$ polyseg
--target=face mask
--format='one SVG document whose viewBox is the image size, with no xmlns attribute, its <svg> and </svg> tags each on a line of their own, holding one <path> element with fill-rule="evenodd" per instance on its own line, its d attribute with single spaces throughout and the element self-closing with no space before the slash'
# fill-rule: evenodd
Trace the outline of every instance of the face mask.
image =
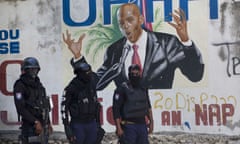
<svg viewBox="0 0 240 144">
<path fill-rule="evenodd" d="M 39 71 L 39 69 L 35 68 L 28 68 L 30 69 L 26 69 L 26 74 L 27 74 L 33 78 L 34 80 L 37 76 Z"/>
<path fill-rule="evenodd" d="M 91 72 L 77 72 L 77 77 L 85 83 L 86 83 L 90 82 L 91 78 Z"/>
<path fill-rule="evenodd" d="M 141 85 L 140 84 L 141 79 L 140 75 L 134 75 L 130 73 L 129 76 L 130 83 L 131 83 L 133 87 L 137 87 Z"/>
</svg>

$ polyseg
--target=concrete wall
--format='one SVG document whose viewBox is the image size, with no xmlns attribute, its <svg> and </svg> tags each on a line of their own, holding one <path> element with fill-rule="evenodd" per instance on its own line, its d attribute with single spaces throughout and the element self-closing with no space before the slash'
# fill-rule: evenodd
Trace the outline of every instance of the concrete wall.
<svg viewBox="0 0 240 144">
<path fill-rule="evenodd" d="M 239 9 L 240 5 L 240 1 L 220 0 L 211 1 L 205 0 L 186 1 L 174 0 L 172 4 L 173 9 L 178 8 L 180 3 L 188 5 L 188 29 L 190 37 L 199 48 L 202 54 L 205 65 L 204 78 L 199 82 L 195 83 L 188 81 L 177 69 L 173 89 L 165 90 L 158 89 L 149 91 L 153 108 L 155 132 L 165 131 L 172 132 L 174 131 L 192 133 L 202 133 L 235 135 L 239 134 L 240 118 L 238 111 L 240 107 L 239 102 L 239 93 L 240 55 L 239 51 L 240 39 L 240 31 L 239 27 L 240 21 Z M 51 114 L 51 118 L 53 122 L 54 130 L 59 131 L 63 131 L 63 126 L 61 120 L 60 107 L 60 103 L 63 90 L 73 76 L 72 70 L 69 61 L 72 56 L 62 41 L 62 34 L 68 29 L 76 40 L 84 32 L 89 32 L 97 26 L 101 26 L 105 28 L 112 28 L 113 24 L 106 24 L 105 21 L 109 15 L 114 20 L 113 10 L 107 14 L 106 9 L 111 6 L 104 7 L 103 1 L 96 1 L 96 5 L 84 0 L 70 0 L 69 8 L 62 4 L 69 1 L 60 0 L 0 0 L 0 94 L 0 130 L 16 130 L 19 126 L 17 119 L 16 111 L 13 103 L 12 90 L 14 81 L 19 77 L 20 71 L 20 62 L 24 57 L 33 56 L 39 59 L 42 68 L 39 75 L 47 90 L 48 95 L 53 98 L 54 106 Z M 102 91 L 99 91 L 98 95 L 103 106 L 102 117 L 103 126 L 107 132 L 113 132 L 115 129 L 111 114 L 112 97 L 115 86 L 112 84 Z M 88 34 L 84 40 L 84 54 L 95 71 L 101 65 L 104 53 L 106 48 L 98 49 L 97 43 L 91 47 L 88 47 L 90 43 L 94 43 L 93 39 L 97 38 Z M 167 8 L 162 1 L 154 1 L 152 14 L 154 14 L 153 26 L 159 31 L 176 34 L 175 30 L 164 21 L 164 13 Z M 64 18 L 64 13 L 70 9 L 70 17 L 77 23 L 83 23 L 82 25 L 76 26 L 70 25 Z M 96 9 L 96 17 L 91 24 L 84 24 L 87 19 L 94 9 Z M 204 118 L 201 114 L 206 114 Z M 126 1 L 122 0 L 119 4 Z M 111 7 L 118 5 L 112 4 Z"/>
</svg>

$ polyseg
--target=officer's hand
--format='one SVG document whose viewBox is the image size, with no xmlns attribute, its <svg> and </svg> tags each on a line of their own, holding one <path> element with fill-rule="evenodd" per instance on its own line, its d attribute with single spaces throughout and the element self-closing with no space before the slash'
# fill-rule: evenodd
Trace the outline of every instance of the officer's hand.
<svg viewBox="0 0 240 144">
<path fill-rule="evenodd" d="M 42 133 L 43 129 L 42 125 L 41 125 L 40 121 L 35 121 L 35 133 L 38 135 Z"/>
<path fill-rule="evenodd" d="M 76 140 L 76 137 L 74 136 L 70 137 L 68 139 L 71 144 L 75 144 Z"/>
<path fill-rule="evenodd" d="M 76 142 L 76 138 L 73 133 L 71 127 L 67 124 L 65 124 L 64 127 L 65 133 L 67 138 L 71 144 L 74 144 Z"/>
<path fill-rule="evenodd" d="M 150 121 L 149 124 L 148 130 L 148 134 L 151 134 L 153 131 L 153 121 Z"/>
<path fill-rule="evenodd" d="M 116 132 L 116 134 L 119 138 L 120 137 L 123 135 L 124 131 L 123 132 L 122 128 L 118 128 Z"/>
<path fill-rule="evenodd" d="M 50 123 L 48 130 L 49 134 L 52 134 L 53 130 L 53 128 L 51 124 Z"/>
</svg>

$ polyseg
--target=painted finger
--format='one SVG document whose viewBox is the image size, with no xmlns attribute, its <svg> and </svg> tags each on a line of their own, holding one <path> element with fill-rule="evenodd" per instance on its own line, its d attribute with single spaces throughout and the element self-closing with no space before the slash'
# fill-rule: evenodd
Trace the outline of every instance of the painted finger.
<svg viewBox="0 0 240 144">
<path fill-rule="evenodd" d="M 79 37 L 78 42 L 81 42 L 84 38 L 86 34 L 85 33 L 83 34 Z"/>
</svg>

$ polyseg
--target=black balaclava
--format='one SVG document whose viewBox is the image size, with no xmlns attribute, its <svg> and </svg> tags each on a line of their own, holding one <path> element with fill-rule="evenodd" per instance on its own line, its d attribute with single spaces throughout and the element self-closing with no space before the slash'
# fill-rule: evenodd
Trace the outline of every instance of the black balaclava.
<svg viewBox="0 0 240 144">
<path fill-rule="evenodd" d="M 77 77 L 85 83 L 87 83 L 91 81 L 91 71 L 80 71 L 79 69 L 76 73 Z"/>
<path fill-rule="evenodd" d="M 24 70 L 26 74 L 30 76 L 30 77 L 34 79 L 38 76 L 39 68 L 28 68 Z"/>
<path fill-rule="evenodd" d="M 81 80 L 85 83 L 87 83 L 91 81 L 91 75 L 92 71 L 91 70 L 91 66 L 89 64 L 85 63 L 78 63 L 80 64 L 76 64 L 75 67 L 74 72 L 77 76 L 77 78 Z"/>
<path fill-rule="evenodd" d="M 129 79 L 130 82 L 133 87 L 140 87 L 141 83 L 141 79 L 140 68 L 138 65 L 134 64 L 130 66 L 128 70 L 129 70 L 129 71 L 128 75 Z"/>
</svg>

